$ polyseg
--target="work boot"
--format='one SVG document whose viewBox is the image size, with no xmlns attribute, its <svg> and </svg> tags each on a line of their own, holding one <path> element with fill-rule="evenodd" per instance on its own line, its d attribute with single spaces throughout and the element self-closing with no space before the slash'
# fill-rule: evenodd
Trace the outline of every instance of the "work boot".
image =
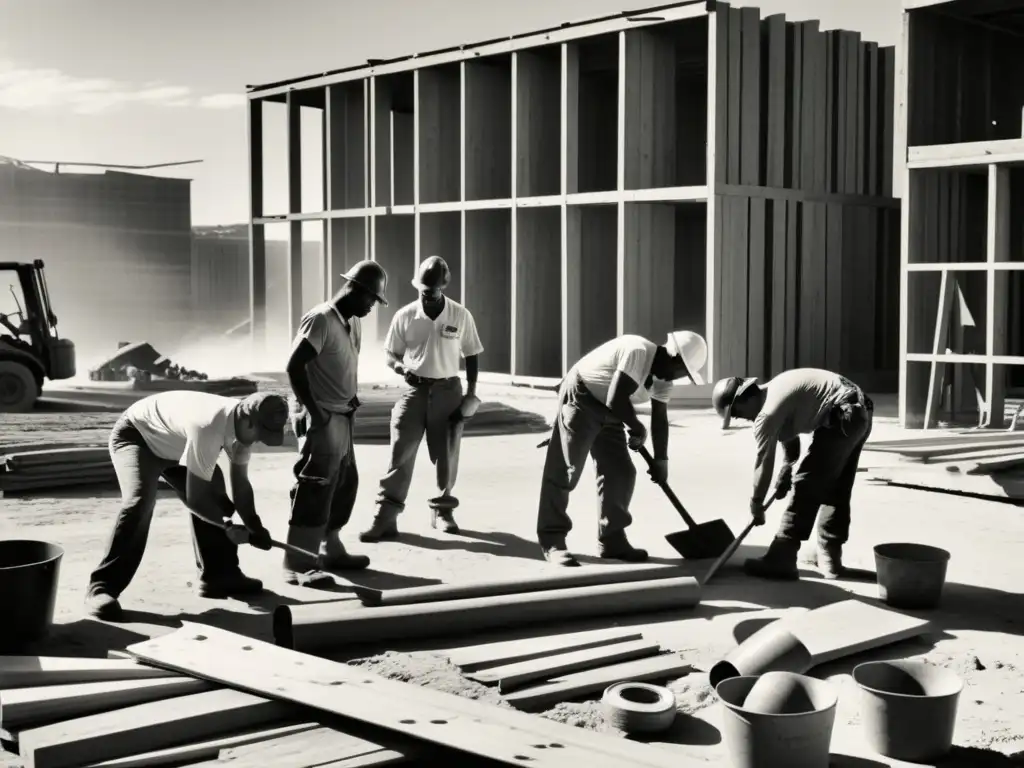
<svg viewBox="0 0 1024 768">
<path fill-rule="evenodd" d="M 431 509 L 432 514 L 431 527 L 437 529 L 439 521 L 442 532 L 449 534 L 459 534 L 460 530 L 454 518 L 454 514 L 450 509 Z"/>
<path fill-rule="evenodd" d="M 819 537 L 817 545 L 817 566 L 824 579 L 833 580 L 840 578 L 846 572 L 842 562 L 842 544 L 831 542 Z"/>
<path fill-rule="evenodd" d="M 370 557 L 363 555 L 349 554 L 340 539 L 340 531 L 328 531 L 318 551 L 321 556 L 321 565 L 328 570 L 349 571 L 364 570 L 370 566 Z"/>
<path fill-rule="evenodd" d="M 599 554 L 602 559 L 609 559 L 618 560 L 631 563 L 638 563 L 645 562 L 648 558 L 648 552 L 644 549 L 633 547 L 625 536 L 623 535 L 609 540 L 600 542 L 599 547 Z"/>
<path fill-rule="evenodd" d="M 321 569 L 317 561 L 309 557 L 285 551 L 282 567 L 284 580 L 287 584 L 315 588 L 330 588 L 336 585 L 334 577 Z M 322 529 L 318 527 L 301 527 L 293 525 L 289 527 L 286 543 L 312 553 L 319 551 Z"/>
<path fill-rule="evenodd" d="M 87 613 L 98 620 L 115 622 L 121 620 L 123 615 L 122 608 L 117 598 L 105 592 L 97 592 L 87 595 L 85 602 Z"/>
<path fill-rule="evenodd" d="M 246 576 L 239 570 L 229 574 L 201 580 L 197 586 L 196 591 L 199 597 L 219 599 L 259 594 L 264 590 L 262 581 L 256 578 Z"/>
<path fill-rule="evenodd" d="M 360 533 L 358 538 L 365 543 L 371 543 L 398 538 L 399 533 L 397 524 L 398 512 L 392 507 L 379 507 L 370 528 Z"/>
<path fill-rule="evenodd" d="M 780 580 L 795 580 L 799 578 L 799 571 L 797 565 L 797 558 L 800 547 L 800 540 L 775 537 L 772 541 L 767 552 L 763 557 L 747 559 L 744 564 L 744 569 L 747 574 L 761 578 Z"/>
<path fill-rule="evenodd" d="M 547 547 L 543 548 L 543 555 L 545 560 L 552 564 L 564 567 L 579 567 L 581 563 L 563 546 L 561 547 Z"/>
</svg>

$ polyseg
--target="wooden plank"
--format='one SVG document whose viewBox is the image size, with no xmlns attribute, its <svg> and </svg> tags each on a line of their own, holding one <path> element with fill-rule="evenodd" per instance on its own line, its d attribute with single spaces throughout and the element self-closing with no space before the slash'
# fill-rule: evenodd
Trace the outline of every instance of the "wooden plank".
<svg viewBox="0 0 1024 768">
<path fill-rule="evenodd" d="M 7 689 L 0 692 L 0 726 L 6 730 L 22 728 L 29 724 L 74 718 L 109 710 L 213 689 L 212 684 L 182 676 L 121 681 L 108 681 Z"/>
<path fill-rule="evenodd" d="M 798 322 L 801 314 L 800 306 L 799 285 L 801 255 L 801 220 L 806 206 L 800 203 L 790 202 L 787 206 L 786 238 L 787 242 L 786 283 L 786 368 L 794 368 L 800 364 L 798 352 L 799 346 Z"/>
<path fill-rule="evenodd" d="M 623 285 L 623 333 L 636 334 L 652 339 L 661 337 L 667 328 L 674 327 L 675 208 L 664 204 L 636 203 L 625 205 L 624 240 L 627 257 L 624 264 Z"/>
<path fill-rule="evenodd" d="M 714 41 L 714 61 L 709 63 L 714 65 L 714 99 L 715 103 L 714 116 L 714 184 L 721 184 L 729 181 L 728 167 L 730 151 L 729 132 L 730 120 L 729 113 L 732 108 L 730 96 L 729 68 L 730 56 L 730 42 L 729 19 L 735 12 L 726 5 L 720 3 L 710 21 L 713 27 Z"/>
<path fill-rule="evenodd" d="M 468 674 L 470 678 L 489 685 L 497 684 L 500 692 L 504 694 L 537 680 L 541 680 L 615 663 L 630 661 L 658 654 L 661 650 L 659 644 L 644 640 L 638 640 L 550 656 L 540 659 L 491 668 Z"/>
<path fill-rule="evenodd" d="M 882 95 L 885 91 L 881 78 L 884 74 L 880 69 L 879 45 L 869 41 L 866 51 L 865 110 L 867 115 L 866 122 L 866 151 L 867 155 L 866 192 L 871 195 L 882 195 L 881 182 L 881 143 L 891 143 L 891 139 L 881 136 L 880 109 Z"/>
<path fill-rule="evenodd" d="M 772 283 L 768 268 L 769 250 L 771 246 L 768 241 L 767 200 L 751 198 L 749 205 L 747 333 L 746 338 L 747 348 L 746 375 L 764 380 L 769 373 L 768 362 L 768 348 L 771 318 L 767 310 Z"/>
<path fill-rule="evenodd" d="M 975 428 L 952 430 L 944 434 L 902 439 L 884 440 L 871 440 L 866 443 L 865 449 L 872 449 L 931 446 L 939 444 L 950 444 L 982 442 L 993 447 L 998 446 L 1006 442 L 1014 442 L 1018 440 L 1024 440 L 1024 434 L 1019 433 L 979 431 Z"/>
<path fill-rule="evenodd" d="M 570 760 L 584 759 L 591 768 L 619 768 L 625 759 L 635 765 L 675 768 L 676 757 L 645 745 L 625 743 L 618 739 L 521 714 L 473 700 L 373 675 L 365 670 L 303 654 L 204 625 L 185 622 L 180 630 L 128 647 L 129 651 L 156 664 L 232 686 L 270 693 L 279 698 L 507 764 L 523 765 L 522 755 L 531 757 L 530 763 L 540 766 L 566 766 Z M 546 749 L 552 743 L 562 744 L 560 749 Z"/>
<path fill-rule="evenodd" d="M 856 169 L 855 192 L 859 194 L 867 194 L 867 177 L 866 172 L 868 119 L 867 100 L 868 96 L 866 75 L 867 48 L 858 35 L 856 50 L 856 73 L 857 77 L 856 88 L 857 135 L 856 144 Z"/>
<path fill-rule="evenodd" d="M 1010 168 L 990 165 L 988 175 L 988 203 L 986 217 L 986 258 L 989 268 L 987 275 L 986 342 L 986 355 L 990 357 L 1008 354 L 1008 330 L 1007 323 L 1009 315 L 1008 298 L 1009 281 L 1006 274 L 997 274 L 994 268 L 995 264 L 1011 260 L 1010 243 L 1010 219 L 1011 209 Z M 1002 428 L 1005 423 L 1005 369 L 990 362 L 986 365 L 985 386 L 985 401 L 987 408 L 987 426 L 991 428 Z"/>
<path fill-rule="evenodd" d="M 824 190 L 830 193 L 837 192 L 836 183 L 837 169 L 835 161 L 837 138 L 837 124 L 836 115 L 838 111 L 838 106 L 836 96 L 836 73 L 838 38 L 838 33 L 834 31 L 823 32 L 825 38 L 826 60 L 825 80 L 826 84 L 825 107 L 827 126 L 825 141 L 826 147 L 825 156 L 821 159 L 825 167 L 825 183 Z"/>
<path fill-rule="evenodd" d="M 883 94 L 881 100 L 881 165 L 881 180 L 880 195 L 890 197 L 893 193 L 893 179 L 894 167 L 893 142 L 887 138 L 893 136 L 895 116 L 895 87 L 896 65 L 895 50 L 892 46 L 879 50 L 883 82 Z"/>
<path fill-rule="evenodd" d="M 742 116 L 740 127 L 740 161 L 739 184 L 758 186 L 764 183 L 763 162 L 761 147 L 764 135 L 762 105 L 762 63 L 760 10 L 755 7 L 745 7 L 739 10 L 741 33 L 740 107 Z"/>
<path fill-rule="evenodd" d="M 827 110 L 827 102 L 828 84 L 826 79 L 827 73 L 827 36 L 815 28 L 813 39 L 813 57 L 815 77 L 814 81 L 816 109 L 813 116 L 813 132 L 814 138 L 813 151 L 815 158 L 812 188 L 820 193 L 826 189 L 828 150 L 827 136 L 830 129 L 830 115 Z"/>
<path fill-rule="evenodd" d="M 340 760 L 322 764 L 316 768 L 365 768 L 371 766 L 377 768 L 409 762 L 409 758 L 402 754 L 391 750 L 384 750 L 379 752 L 359 756 L 344 758 Z"/>
<path fill-rule="evenodd" d="M 846 79 L 845 90 L 846 110 L 845 115 L 847 143 L 845 147 L 845 184 L 844 191 L 851 194 L 859 193 L 858 180 L 858 140 L 859 112 L 858 73 L 860 42 L 860 34 L 856 32 L 840 32 L 847 40 L 844 52 L 845 60 L 843 72 Z"/>
<path fill-rule="evenodd" d="M 1005 475 L 964 475 L 923 467 L 896 467 L 871 469 L 865 478 L 871 481 L 925 490 L 966 494 L 999 500 L 1011 499 L 1016 500 L 1024 498 L 1024 475 L 1017 473 Z"/>
<path fill-rule="evenodd" d="M 18 688 L 107 681 L 118 681 L 178 677 L 174 673 L 140 664 L 133 660 L 118 660 L 114 659 L 17 655 L 0 656 L 0 691 Z"/>
<path fill-rule="evenodd" d="M 865 344 L 865 338 L 854 331 L 854 326 L 844 327 L 843 310 L 847 303 L 844 296 L 856 268 L 851 254 L 845 246 L 844 239 L 848 239 L 851 228 L 846 226 L 847 217 L 857 208 L 828 204 L 825 208 L 825 250 L 819 257 L 823 264 L 825 288 L 825 327 L 819 331 L 825 338 L 823 365 L 831 371 L 851 370 L 846 367 L 849 356 L 844 353 L 847 347 L 847 335 L 857 337 L 849 340 L 854 344 Z"/>
<path fill-rule="evenodd" d="M 768 375 L 775 376 L 786 370 L 787 318 L 787 263 L 789 256 L 787 245 L 787 208 L 796 204 L 781 200 L 771 201 L 772 223 L 771 327 L 770 349 L 771 369 Z"/>
<path fill-rule="evenodd" d="M 629 190 L 668 187 L 676 185 L 676 55 L 674 42 L 662 34 L 646 30 L 636 30 L 625 33 L 625 134 L 624 138 L 625 162 L 625 189 Z"/>
<path fill-rule="evenodd" d="M 514 160 L 512 145 L 512 93 L 511 71 L 507 59 L 466 61 L 464 69 L 466 114 L 465 137 L 465 195 L 467 200 L 507 199 L 512 197 L 512 167 Z M 521 145 L 518 133 L 524 121 L 520 119 L 521 110 L 516 109 L 516 143 Z M 553 134 L 545 142 L 556 146 Z"/>
<path fill-rule="evenodd" d="M 787 132 L 790 137 L 789 148 L 789 167 L 786 187 L 797 189 L 802 188 L 802 154 L 803 124 L 802 116 L 803 110 L 802 102 L 804 97 L 803 36 L 799 23 L 787 23 L 787 33 L 792 81 L 788 94 L 787 109 Z"/>
<path fill-rule="evenodd" d="M 67 768 L 127 756 L 142 751 L 169 747 L 245 728 L 282 721 L 295 714 L 295 708 L 287 704 L 234 690 L 222 689 L 177 698 L 173 706 L 157 701 L 22 731 L 19 735 L 19 753 L 26 768 Z M 222 659 L 213 658 L 212 663 L 223 663 Z"/>
<path fill-rule="evenodd" d="M 402 754 L 369 741 L 330 727 L 319 727 L 311 730 L 290 734 L 248 745 L 243 745 L 222 750 L 218 762 L 231 764 L 232 768 L 269 768 L 274 765 L 283 768 L 311 767 L 340 762 L 353 758 L 383 753 Z"/>
<path fill-rule="evenodd" d="M 560 130 L 561 112 L 561 47 L 516 52 L 515 57 L 517 91 L 513 97 L 517 99 L 516 156 L 516 197 L 555 195 L 561 192 L 559 173 L 560 163 L 559 146 L 554 140 Z"/>
<path fill-rule="evenodd" d="M 766 48 L 764 59 L 767 67 L 767 124 L 766 183 L 768 187 L 781 188 L 786 186 L 786 149 L 787 49 L 786 21 L 784 14 L 776 14 L 766 18 L 763 23 L 764 31 L 762 37 L 763 44 Z"/>
<path fill-rule="evenodd" d="M 923 459 L 927 459 L 969 451 L 991 449 L 992 443 L 984 441 L 962 443 L 958 442 L 942 443 L 926 446 L 914 446 L 902 448 L 889 447 L 877 448 L 869 448 L 866 444 L 865 449 L 891 453 L 898 453 L 903 456 Z M 1000 448 L 1017 447 L 1024 448 L 1024 439 L 1018 439 L 999 443 Z"/>
<path fill-rule="evenodd" d="M 818 102 L 819 80 L 824 77 L 824 73 L 819 72 L 819 63 L 816 55 L 819 21 L 806 21 L 797 23 L 802 40 L 802 65 L 803 69 L 800 119 L 801 123 L 801 141 L 798 146 L 801 156 L 801 168 L 799 189 L 816 189 L 815 184 L 819 163 L 817 152 L 817 123 L 819 110 L 823 110 L 824 104 Z"/>
<path fill-rule="evenodd" d="M 718 147 L 719 154 L 727 164 L 726 183 L 740 183 L 742 176 L 741 164 L 742 142 L 743 137 L 742 126 L 745 116 L 742 112 L 742 64 L 743 60 L 742 41 L 742 13 L 740 9 L 729 8 L 723 19 L 720 15 L 719 22 L 727 20 L 729 41 L 727 50 L 728 54 L 726 74 L 728 78 L 728 137 L 726 147 Z"/>
<path fill-rule="evenodd" d="M 518 709 L 529 711 L 541 711 L 563 701 L 575 700 L 604 690 L 607 686 L 624 681 L 637 682 L 674 679 L 685 676 L 693 669 L 675 653 L 670 653 L 555 678 L 547 683 L 511 693 L 502 698 Z"/>
<path fill-rule="evenodd" d="M 217 759 L 221 751 L 235 747 L 257 743 L 288 735 L 311 731 L 321 726 L 316 722 L 305 722 L 267 728 L 250 729 L 232 734 L 173 747 L 134 754 L 129 756 L 92 764 L 88 768 L 155 768 L 159 766 L 176 766 Z"/>
<path fill-rule="evenodd" d="M 496 642 L 445 650 L 442 654 L 452 663 L 467 673 L 490 667 L 535 660 L 550 656 L 595 648 L 613 644 L 641 640 L 643 634 L 627 629 L 614 628 Z"/>
<path fill-rule="evenodd" d="M 980 450 L 961 452 L 930 458 L 917 459 L 909 457 L 903 457 L 910 463 L 916 463 L 947 466 L 963 463 L 970 463 L 980 459 L 1000 459 L 1020 453 L 1020 448 L 1009 447 L 984 450 Z"/>
<path fill-rule="evenodd" d="M 956 287 L 956 280 L 945 271 L 941 273 L 938 305 L 935 319 L 932 354 L 937 355 L 944 352 L 948 342 L 951 314 Z M 944 365 L 934 361 L 930 364 L 930 371 L 924 421 L 924 429 L 928 428 L 932 421 L 937 421 L 941 395 L 940 386 Z"/>
</svg>

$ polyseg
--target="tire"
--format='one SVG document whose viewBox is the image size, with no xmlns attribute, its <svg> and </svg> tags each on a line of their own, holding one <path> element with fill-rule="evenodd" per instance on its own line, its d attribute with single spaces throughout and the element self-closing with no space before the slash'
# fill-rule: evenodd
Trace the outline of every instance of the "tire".
<svg viewBox="0 0 1024 768">
<path fill-rule="evenodd" d="M 666 731 L 673 723 L 677 714 L 675 695 L 667 688 L 640 682 L 622 682 L 610 686 L 605 690 L 602 700 L 602 706 L 606 721 L 615 728 L 628 734 L 655 733 Z"/>
<path fill-rule="evenodd" d="M 0 360 L 0 412 L 7 413 L 22 413 L 32 410 L 40 393 L 40 389 L 33 372 L 26 366 L 13 360 Z"/>
</svg>

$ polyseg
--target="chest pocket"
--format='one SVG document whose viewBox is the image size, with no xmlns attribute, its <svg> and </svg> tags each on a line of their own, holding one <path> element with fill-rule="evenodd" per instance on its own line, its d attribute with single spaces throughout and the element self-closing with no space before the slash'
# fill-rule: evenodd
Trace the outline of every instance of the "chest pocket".
<svg viewBox="0 0 1024 768">
<path fill-rule="evenodd" d="M 430 337 L 433 328 L 433 324 L 430 320 L 415 319 L 409 325 L 406 331 L 406 344 L 410 347 L 420 347 L 426 344 Z"/>
<path fill-rule="evenodd" d="M 458 341 L 461 337 L 461 329 L 455 325 L 449 324 L 444 324 L 440 326 L 439 331 L 440 338 L 444 340 L 451 340 Z"/>
</svg>

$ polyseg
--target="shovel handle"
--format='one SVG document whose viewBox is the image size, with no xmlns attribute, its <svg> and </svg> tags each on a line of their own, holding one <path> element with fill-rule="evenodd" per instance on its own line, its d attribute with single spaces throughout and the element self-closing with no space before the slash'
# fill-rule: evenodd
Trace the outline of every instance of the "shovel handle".
<svg viewBox="0 0 1024 768">
<path fill-rule="evenodd" d="M 731 558 L 747 536 L 755 526 L 755 521 L 752 519 L 745 528 L 734 540 L 722 555 L 713 563 L 706 573 L 701 583 L 706 584 L 730 558 Z M 778 496 L 773 496 L 764 508 L 765 512 L 772 505 Z"/>
<path fill-rule="evenodd" d="M 684 507 L 681 502 L 666 482 L 657 482 L 673 506 L 690 529 L 696 528 L 698 524 L 690 515 Z M 636 450 L 644 459 L 650 468 L 653 468 L 655 459 L 646 447 L 642 445 Z"/>
<path fill-rule="evenodd" d="M 320 561 L 320 556 L 309 551 L 286 543 L 271 539 L 270 543 L 272 548 L 277 548 L 290 553 L 300 556 L 311 558 L 319 563 Z M 229 524 L 223 523 L 217 526 L 226 531 Z"/>
</svg>

